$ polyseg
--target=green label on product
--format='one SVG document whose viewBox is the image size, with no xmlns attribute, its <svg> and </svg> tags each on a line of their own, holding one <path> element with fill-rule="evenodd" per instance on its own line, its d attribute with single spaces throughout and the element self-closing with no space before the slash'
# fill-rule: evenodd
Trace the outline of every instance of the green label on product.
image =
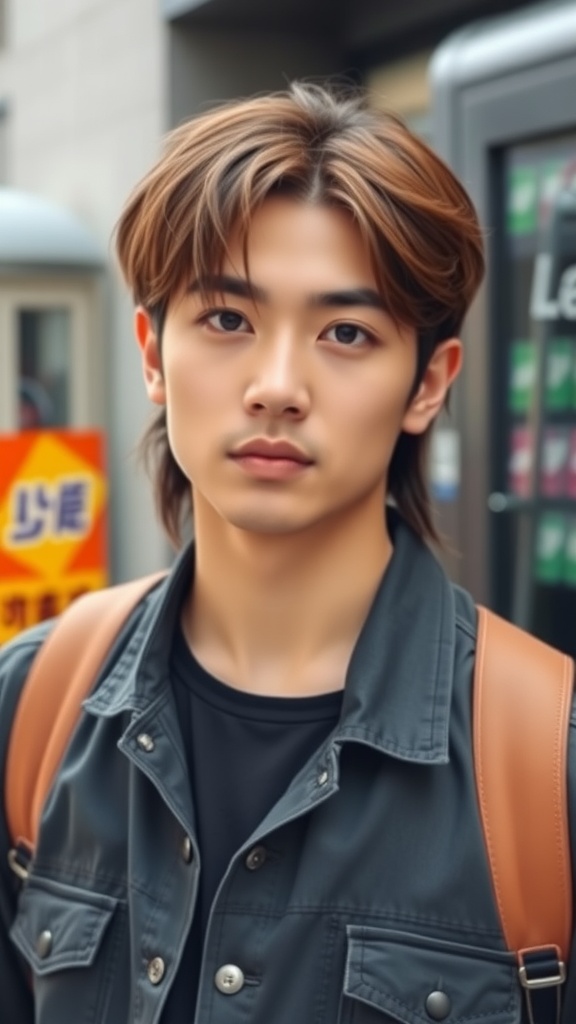
<svg viewBox="0 0 576 1024">
<path fill-rule="evenodd" d="M 550 583 L 559 583 L 563 581 L 564 573 L 566 535 L 567 531 L 565 518 L 562 514 L 554 512 L 546 512 L 541 517 L 538 524 L 536 542 L 535 576 L 539 582 Z"/>
<path fill-rule="evenodd" d="M 536 383 L 536 347 L 535 342 L 528 340 L 517 340 L 512 342 L 510 355 L 509 406 L 510 411 L 516 413 L 526 413 L 531 409 Z"/>
<path fill-rule="evenodd" d="M 537 167 L 528 165 L 511 168 L 509 172 L 508 181 L 508 193 L 507 226 L 508 232 L 515 236 L 529 234 L 536 231 L 538 220 L 538 182 Z"/>
<path fill-rule="evenodd" d="M 575 346 L 571 338 L 561 337 L 550 339 L 547 350 L 546 361 L 545 388 L 545 406 L 548 411 L 564 411 L 570 408 L 573 399 L 574 379 Z"/>
</svg>

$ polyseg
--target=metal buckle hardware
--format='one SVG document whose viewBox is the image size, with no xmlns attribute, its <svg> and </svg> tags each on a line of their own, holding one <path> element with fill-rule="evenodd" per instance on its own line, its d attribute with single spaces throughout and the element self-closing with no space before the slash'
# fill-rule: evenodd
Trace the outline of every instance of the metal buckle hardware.
<svg viewBox="0 0 576 1024">
<path fill-rule="evenodd" d="M 529 1024 L 551 1024 L 554 1019 L 559 1024 L 561 1008 L 561 985 L 566 981 L 566 965 L 560 958 L 560 950 L 556 945 L 539 949 L 521 950 L 518 955 L 520 965 L 518 971 L 520 983 L 525 990 Z M 544 989 L 556 990 L 545 994 Z"/>
<path fill-rule="evenodd" d="M 32 852 L 25 843 L 18 843 L 15 847 L 10 849 L 7 856 L 9 866 L 13 872 L 20 880 L 24 881 L 28 878 L 29 872 L 28 868 L 30 863 Z"/>
<path fill-rule="evenodd" d="M 527 973 L 527 969 L 524 965 L 519 968 L 519 975 L 522 986 L 527 989 L 538 989 L 553 986 L 558 986 L 565 982 L 566 976 L 566 970 L 565 965 L 562 961 L 558 961 L 558 973 L 552 976 L 541 978 L 528 978 Z"/>
</svg>

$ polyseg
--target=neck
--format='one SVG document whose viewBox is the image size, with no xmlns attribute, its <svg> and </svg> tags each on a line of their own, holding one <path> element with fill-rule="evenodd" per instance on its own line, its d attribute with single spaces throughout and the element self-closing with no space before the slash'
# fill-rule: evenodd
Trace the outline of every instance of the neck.
<svg viewBox="0 0 576 1024">
<path fill-rule="evenodd" d="M 375 495 L 373 507 L 350 512 L 318 527 L 286 535 L 256 534 L 230 526 L 195 496 L 196 567 L 193 587 L 183 613 L 183 626 L 189 645 L 206 669 L 221 680 L 244 691 L 272 695 L 299 696 L 336 690 L 343 687 L 348 661 L 392 552 L 385 520 L 382 495 Z"/>
</svg>

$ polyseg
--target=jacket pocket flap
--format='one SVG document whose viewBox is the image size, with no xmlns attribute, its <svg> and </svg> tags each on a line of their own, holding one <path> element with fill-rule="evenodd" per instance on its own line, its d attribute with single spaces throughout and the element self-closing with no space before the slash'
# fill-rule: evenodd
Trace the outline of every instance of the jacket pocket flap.
<svg viewBox="0 0 576 1024">
<path fill-rule="evenodd" d="M 348 926 L 348 949 L 344 989 L 346 995 L 383 1011 L 404 1024 L 430 1024 L 435 1020 L 450 1024 L 481 1022 L 485 1024 L 512 1024 L 520 1019 L 521 1001 L 514 956 L 510 953 L 458 944 L 392 930 L 353 926 Z"/>
<path fill-rule="evenodd" d="M 10 932 L 12 939 L 36 975 L 45 975 L 60 969 L 89 966 L 93 962 L 103 936 L 117 905 L 117 900 L 107 896 L 53 882 L 49 880 L 31 877 L 20 895 L 18 911 Z"/>
</svg>

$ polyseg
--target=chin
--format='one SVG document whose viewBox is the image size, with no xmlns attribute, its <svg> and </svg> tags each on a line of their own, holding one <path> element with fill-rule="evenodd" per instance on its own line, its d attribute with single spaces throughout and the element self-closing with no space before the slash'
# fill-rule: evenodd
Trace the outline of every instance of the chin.
<svg viewBox="0 0 576 1024">
<path fill-rule="evenodd" d="M 246 533 L 270 536 L 280 536 L 298 533 L 311 527 L 314 523 L 287 513 L 267 511 L 261 508 L 222 516 L 231 526 Z"/>
<path fill-rule="evenodd" d="M 258 517 L 247 517 L 234 521 L 230 521 L 233 526 L 246 533 L 250 533 L 255 535 L 278 536 L 284 536 L 300 532 L 306 529 L 306 524 L 296 524 L 292 521 Z"/>
</svg>

